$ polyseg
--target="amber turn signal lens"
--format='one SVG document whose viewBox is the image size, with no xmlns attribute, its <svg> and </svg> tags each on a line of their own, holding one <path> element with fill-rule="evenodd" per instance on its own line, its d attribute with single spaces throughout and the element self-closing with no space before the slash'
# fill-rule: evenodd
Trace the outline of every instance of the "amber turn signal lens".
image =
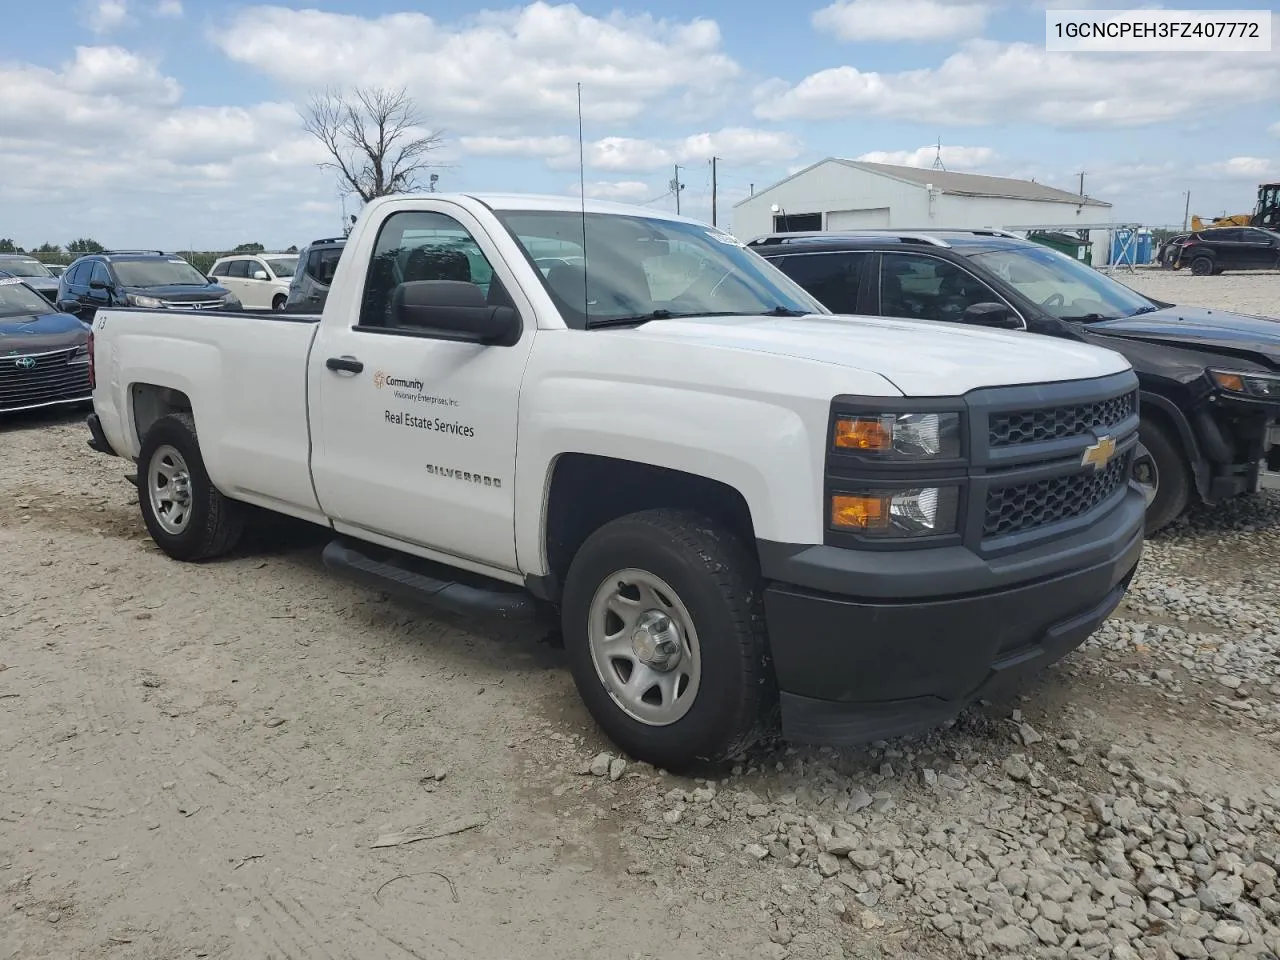
<svg viewBox="0 0 1280 960">
<path fill-rule="evenodd" d="M 1245 393 L 1246 391 L 1243 379 L 1239 374 L 1216 371 L 1212 371 L 1211 374 L 1216 383 L 1221 387 L 1227 390 L 1240 393 Z"/>
<path fill-rule="evenodd" d="M 831 522 L 834 527 L 862 530 L 883 528 L 889 524 L 891 497 L 838 495 L 831 498 Z"/>
<path fill-rule="evenodd" d="M 892 422 L 879 418 L 864 418 L 848 419 L 842 418 L 835 421 L 834 436 L 834 444 L 837 448 L 855 450 L 879 452 L 891 450 L 893 446 Z"/>
</svg>

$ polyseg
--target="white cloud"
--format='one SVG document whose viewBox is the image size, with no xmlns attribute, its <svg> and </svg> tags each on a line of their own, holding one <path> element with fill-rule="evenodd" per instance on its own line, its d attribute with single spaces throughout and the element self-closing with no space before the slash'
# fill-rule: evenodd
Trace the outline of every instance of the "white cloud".
<svg viewBox="0 0 1280 960">
<path fill-rule="evenodd" d="M 1268 129 L 1269 133 L 1274 136 L 1280 136 L 1280 122 L 1276 122 L 1271 125 Z"/>
<path fill-rule="evenodd" d="M 505 157 L 524 156 L 547 157 L 569 154 L 575 147 L 575 141 L 566 136 L 538 136 L 516 137 L 490 136 L 461 136 L 458 144 L 464 152 L 475 155 Z"/>
<path fill-rule="evenodd" d="M 705 18 L 680 22 L 620 13 L 595 18 L 571 4 L 552 5 L 539 0 L 519 9 L 481 12 L 457 24 L 445 24 L 421 13 L 397 13 L 374 18 L 271 6 L 242 8 L 209 34 L 212 41 L 231 59 L 301 90 L 332 85 L 406 86 L 426 108 L 434 123 L 515 128 L 495 132 L 532 133 L 549 120 L 570 121 L 577 117 L 577 83 L 582 82 L 583 115 L 587 123 L 629 122 L 658 104 L 667 112 L 721 102 L 741 69 L 722 49 L 718 24 Z"/>
<path fill-rule="evenodd" d="M 1207 174 L 1258 181 L 1273 176 L 1278 169 L 1272 159 L 1248 156 L 1238 156 L 1221 161 L 1200 166 L 1198 171 Z"/>
<path fill-rule="evenodd" d="M 155 15 L 161 17 L 174 19 L 182 17 L 184 12 L 181 0 L 160 0 L 156 4 L 154 11 Z"/>
<path fill-rule="evenodd" d="M 88 21 L 90 28 L 93 32 L 103 34 L 111 32 L 122 26 L 128 18 L 128 9 L 127 0 L 95 0 L 91 3 L 88 15 Z"/>
<path fill-rule="evenodd" d="M 830 5 L 815 12 L 810 19 L 814 28 L 846 41 L 933 41 L 958 37 L 971 37 L 981 33 L 992 9 L 987 4 L 949 3 L 942 0 L 837 0 Z"/>
<path fill-rule="evenodd" d="M 976 124 L 1030 120 L 1056 127 L 1134 126 L 1176 119 L 1220 106 L 1224 101 L 1242 105 L 1274 99 L 1280 86 L 1280 58 L 1270 53 L 1231 58 L 1219 54 L 1115 55 L 1048 53 L 1039 45 L 973 40 L 936 67 L 881 74 L 846 65 L 816 72 L 794 85 L 776 79 L 757 86 L 755 115 L 768 121 L 830 119 L 861 115 L 950 124 Z M 1175 95 L 1152 77 L 1194 75 L 1201 71 L 1214 77 L 1213 85 L 1184 85 Z"/>
<path fill-rule="evenodd" d="M 652 196 L 656 191 L 649 184 L 639 181 L 625 180 L 623 181 L 590 181 L 585 184 L 585 194 L 586 198 L 626 202 L 637 202 Z M 567 188 L 566 193 L 573 196 L 580 194 L 580 185 L 575 182 Z"/>
<path fill-rule="evenodd" d="M 583 145 L 586 167 L 617 172 L 647 172 L 670 168 L 675 164 L 703 163 L 715 156 L 727 166 L 736 167 L 770 164 L 792 159 L 800 154 L 802 146 L 796 137 L 788 133 L 746 128 L 726 128 L 716 131 L 698 133 L 673 141 L 623 137 L 607 137 Z M 560 169 L 576 166 L 579 161 L 575 147 L 561 153 L 548 156 L 548 165 Z"/>
<path fill-rule="evenodd" d="M 873 151 L 857 156 L 857 160 L 869 162 L 918 167 L 930 167 L 940 152 L 943 165 L 950 170 L 971 170 L 987 166 L 998 157 L 995 151 L 991 147 L 943 146 L 940 151 L 936 145 L 928 145 L 912 150 L 886 151 Z"/>
</svg>

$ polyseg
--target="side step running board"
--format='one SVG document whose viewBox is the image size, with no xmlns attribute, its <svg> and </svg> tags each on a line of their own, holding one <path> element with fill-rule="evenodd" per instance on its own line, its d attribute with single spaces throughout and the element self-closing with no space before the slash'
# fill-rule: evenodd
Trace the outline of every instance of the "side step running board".
<svg viewBox="0 0 1280 960">
<path fill-rule="evenodd" d="M 479 615 L 509 620 L 532 620 L 539 611 L 533 597 L 522 588 L 470 574 L 468 583 L 446 578 L 450 572 L 446 567 L 400 553 L 361 544 L 359 549 L 349 541 L 334 539 L 323 550 L 322 559 L 326 566 L 368 586 L 414 601 L 421 602 L 456 613 L 471 616 Z"/>
</svg>

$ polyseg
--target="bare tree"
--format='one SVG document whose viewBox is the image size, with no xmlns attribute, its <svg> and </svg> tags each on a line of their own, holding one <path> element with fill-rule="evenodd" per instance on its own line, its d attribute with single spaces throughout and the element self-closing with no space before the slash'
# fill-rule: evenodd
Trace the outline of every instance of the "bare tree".
<svg viewBox="0 0 1280 960">
<path fill-rule="evenodd" d="M 429 155 L 444 144 L 442 131 L 428 128 L 423 117 L 404 88 L 393 89 L 358 87 L 349 95 L 332 91 L 313 96 L 302 115 L 305 129 L 322 144 L 332 159 L 320 164 L 321 168 L 334 170 L 341 186 L 356 192 L 365 203 L 380 196 L 414 191 L 421 172 L 435 165 L 429 162 Z"/>
</svg>

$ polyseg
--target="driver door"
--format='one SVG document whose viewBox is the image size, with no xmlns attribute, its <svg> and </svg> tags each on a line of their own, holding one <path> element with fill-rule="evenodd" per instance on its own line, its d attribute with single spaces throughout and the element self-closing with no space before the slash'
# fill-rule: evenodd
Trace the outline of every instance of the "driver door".
<svg viewBox="0 0 1280 960">
<path fill-rule="evenodd" d="M 1021 322 L 1022 329 L 1026 328 L 1025 320 L 1012 304 L 981 279 L 951 261 L 925 254 L 886 252 L 881 254 L 877 293 L 879 302 L 877 313 L 881 316 L 952 322 L 965 322 L 965 310 L 978 304 L 995 303 L 1005 305 Z"/>
</svg>

